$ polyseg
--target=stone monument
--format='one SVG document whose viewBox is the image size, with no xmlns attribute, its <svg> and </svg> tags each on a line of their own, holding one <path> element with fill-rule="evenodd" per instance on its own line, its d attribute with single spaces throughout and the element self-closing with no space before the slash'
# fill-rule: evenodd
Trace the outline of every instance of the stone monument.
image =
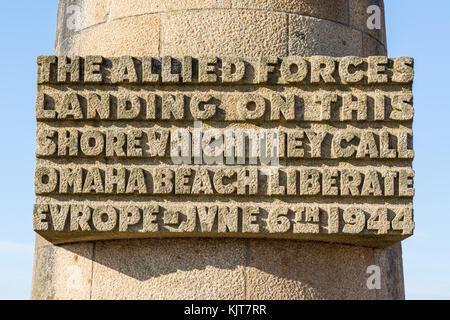
<svg viewBox="0 0 450 320">
<path fill-rule="evenodd" d="M 401 241 L 414 233 L 412 201 L 413 194 L 412 103 L 413 59 L 408 57 L 387 58 L 383 1 L 355 0 L 322 1 L 310 0 L 203 0 L 199 1 L 59 0 L 55 56 L 38 56 L 36 115 L 37 120 L 34 229 L 37 233 L 32 299 L 404 299 Z M 367 28 L 368 6 L 375 6 L 380 14 L 380 29 Z M 372 266 L 381 272 L 376 289 L 367 284 Z"/>
</svg>

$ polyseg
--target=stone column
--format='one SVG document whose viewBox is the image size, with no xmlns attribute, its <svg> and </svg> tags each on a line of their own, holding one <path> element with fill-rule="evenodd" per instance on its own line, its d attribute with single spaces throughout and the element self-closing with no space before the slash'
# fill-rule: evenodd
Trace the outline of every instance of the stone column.
<svg viewBox="0 0 450 320">
<path fill-rule="evenodd" d="M 235 239 L 158 239 L 85 242 L 55 246 L 38 236 L 36 240 L 35 261 L 32 294 L 32 299 L 404 299 L 404 292 L 401 244 L 385 249 L 289 240 Z M 60 0 L 59 7 L 55 55 L 100 55 L 109 56 L 132 55 L 175 56 L 230 55 L 248 57 L 264 55 L 284 56 L 291 55 L 307 56 L 316 55 L 344 56 L 386 55 L 386 41 L 383 15 L 381 31 L 369 31 L 366 26 L 367 15 L 366 10 L 369 5 L 379 5 L 383 14 L 383 0 L 143 0 Z M 369 290 L 366 285 L 367 267 L 374 264 L 381 267 L 382 281 L 381 290 Z"/>
</svg>

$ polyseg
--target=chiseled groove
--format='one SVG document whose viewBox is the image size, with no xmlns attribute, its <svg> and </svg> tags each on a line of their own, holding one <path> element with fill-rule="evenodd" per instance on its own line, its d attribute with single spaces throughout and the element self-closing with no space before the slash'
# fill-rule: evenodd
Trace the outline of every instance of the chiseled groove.
<svg viewBox="0 0 450 320">
<path fill-rule="evenodd" d="M 377 200 L 383 203 L 388 200 L 409 200 L 413 199 L 413 196 L 401 196 L 397 195 L 391 196 L 363 196 L 323 195 L 320 194 L 316 195 L 292 195 L 248 194 L 241 195 L 233 194 L 197 194 L 183 195 L 171 193 L 172 194 L 155 194 L 151 193 L 141 194 L 133 194 L 101 193 L 96 194 L 92 193 L 74 194 L 71 193 L 65 194 L 54 192 L 52 193 L 44 193 L 36 194 L 37 197 L 68 198 L 81 199 L 90 200 L 94 198 L 102 198 L 99 200 L 104 200 L 105 196 L 110 197 L 128 199 L 133 199 L 135 202 L 139 198 L 148 200 L 148 198 L 156 198 L 159 200 L 169 200 L 173 198 L 179 201 L 183 200 L 192 201 L 192 199 L 209 201 L 214 200 L 222 200 L 220 199 L 245 201 L 249 202 L 256 201 L 266 201 L 271 202 L 274 200 L 286 201 L 284 200 L 314 200 L 321 199 L 323 205 L 328 204 L 324 202 L 328 200 L 331 204 L 343 200 L 360 200 L 367 204 L 367 201 Z M 336 200 L 338 201 L 332 201 L 332 199 Z"/>
<path fill-rule="evenodd" d="M 372 257 L 373 263 L 374 265 L 378 265 L 376 259 L 375 248 L 372 248 L 371 253 L 372 251 Z M 373 290 L 371 291 L 375 291 L 375 300 L 378 300 L 378 290 Z"/>
</svg>

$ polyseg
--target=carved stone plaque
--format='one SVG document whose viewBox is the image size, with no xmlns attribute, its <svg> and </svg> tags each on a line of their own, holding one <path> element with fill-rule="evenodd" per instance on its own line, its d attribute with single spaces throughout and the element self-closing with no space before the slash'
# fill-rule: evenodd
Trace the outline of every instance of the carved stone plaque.
<svg viewBox="0 0 450 320">
<path fill-rule="evenodd" d="M 363 58 L 352 56 L 337 58 L 323 56 L 305 57 L 262 57 L 258 59 L 241 57 L 68 57 L 38 56 L 38 72 L 36 156 L 34 226 L 36 232 L 55 243 L 91 240 L 155 237 L 247 237 L 284 238 L 345 243 L 385 247 L 412 235 L 414 229 L 412 199 L 414 194 L 412 162 L 414 155 L 412 143 L 413 98 L 412 93 L 413 59 L 408 57 L 390 58 L 382 56 Z"/>
</svg>

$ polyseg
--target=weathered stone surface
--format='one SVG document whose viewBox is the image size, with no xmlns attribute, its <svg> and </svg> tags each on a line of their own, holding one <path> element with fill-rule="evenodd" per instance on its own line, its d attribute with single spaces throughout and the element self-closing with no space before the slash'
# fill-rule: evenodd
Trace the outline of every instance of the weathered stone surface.
<svg viewBox="0 0 450 320">
<path fill-rule="evenodd" d="M 365 34 L 377 40 L 386 47 L 386 42 L 384 6 L 384 1 L 378 0 L 349 0 L 349 25 L 361 31 Z M 380 29 L 376 29 L 370 30 L 367 26 L 367 21 L 370 15 L 367 11 L 368 7 L 374 5 L 380 7 L 381 20 L 381 24 Z"/>
<path fill-rule="evenodd" d="M 307 300 L 312 299 L 355 299 L 376 299 L 376 293 L 366 289 L 366 268 L 374 263 L 372 249 L 360 247 L 361 248 L 330 244 L 316 245 L 311 243 L 299 242 L 295 243 L 283 241 L 266 241 L 250 240 L 247 274 L 247 285 L 248 299 L 288 300 L 295 299 Z"/>
<path fill-rule="evenodd" d="M 37 244 L 38 240 L 40 237 L 38 234 L 36 237 L 36 245 L 34 261 L 34 269 L 32 283 L 31 299 L 39 300 L 42 299 L 55 299 L 55 290 L 53 282 L 53 278 L 57 272 L 54 268 L 54 263 L 55 255 L 54 251 L 56 247 L 48 246 L 43 248 L 39 248 Z"/>
<path fill-rule="evenodd" d="M 59 53 L 64 55 L 71 56 L 79 54 L 79 53 L 81 34 L 75 34 L 70 37 L 65 38 L 64 40 L 56 44 L 55 48 L 55 52 Z"/>
<path fill-rule="evenodd" d="M 157 195 L 177 195 L 174 183 L 182 176 L 190 177 L 185 184 L 189 191 L 188 195 L 222 195 L 227 194 L 241 196 L 279 195 L 284 197 L 295 196 L 315 196 L 322 200 L 329 196 L 338 198 L 346 196 L 359 197 L 402 197 L 409 198 L 414 195 L 413 179 L 414 171 L 409 168 L 393 167 L 381 171 L 369 166 L 362 169 L 357 169 L 350 166 L 342 166 L 336 169 L 330 166 L 323 166 L 319 168 L 311 168 L 307 166 L 281 166 L 273 170 L 268 179 L 263 168 L 250 165 L 246 168 L 235 168 L 229 169 L 227 184 L 234 186 L 233 192 L 223 192 L 223 166 L 186 166 L 182 169 L 177 166 L 165 166 L 143 165 L 138 166 L 88 165 L 78 165 L 79 170 L 73 169 L 67 170 L 67 166 L 50 166 L 51 161 L 42 160 L 36 169 L 35 178 L 36 195 L 55 194 L 75 194 L 88 196 L 93 194 L 140 195 L 144 196 Z M 283 187 L 283 192 L 271 193 L 271 183 Z M 328 192 L 324 185 L 334 184 L 335 192 Z M 184 173 L 185 168 L 190 170 L 189 174 Z M 123 172 L 122 177 L 114 172 Z M 121 186 L 113 189 L 112 185 Z M 45 166 L 44 161 L 50 164 Z"/>
<path fill-rule="evenodd" d="M 79 44 L 78 55 L 94 55 L 100 51 L 112 56 L 129 55 L 158 55 L 159 41 L 160 15 L 146 15 L 111 21 L 93 26 L 81 32 L 79 40 Z M 101 39 L 101 41 L 92 41 L 92 39 Z"/>
<path fill-rule="evenodd" d="M 34 226 L 36 231 L 56 243 L 84 240 L 95 240 L 111 238 L 180 237 L 226 237 L 259 238 L 295 238 L 299 239 L 362 244 L 375 247 L 385 247 L 410 235 L 413 229 L 411 208 L 406 205 L 391 204 L 387 206 L 355 204 L 347 203 L 317 206 L 306 203 L 277 201 L 269 205 L 256 204 L 240 205 L 232 200 L 227 203 L 200 203 L 185 201 L 182 206 L 157 202 L 148 202 L 144 205 L 102 205 L 92 202 L 83 205 L 74 203 L 54 204 L 49 205 L 44 202 L 35 206 Z"/>
<path fill-rule="evenodd" d="M 162 89 L 155 85 L 163 84 L 167 88 L 173 90 L 181 89 L 178 85 L 183 84 L 183 89 L 196 90 L 189 85 L 197 83 L 207 85 L 224 84 L 237 86 L 247 84 L 266 84 L 277 85 L 302 84 L 297 90 L 319 91 L 326 88 L 317 88 L 317 84 L 347 84 L 349 89 L 373 93 L 375 88 L 370 86 L 353 88 L 351 84 L 404 84 L 410 92 L 414 73 L 413 58 L 409 57 L 390 58 L 383 56 L 371 56 L 366 58 L 354 56 L 336 57 L 317 55 L 307 57 L 295 55 L 287 56 L 236 57 L 232 56 L 203 56 L 197 57 L 187 56 L 181 57 L 165 56 L 161 57 L 143 56 L 129 56 L 113 57 L 91 56 L 81 57 L 75 56 L 41 56 L 37 57 L 38 71 L 38 84 L 109 84 L 118 85 L 113 89 L 120 90 L 122 84 L 151 84 L 157 89 Z M 101 93 L 112 88 L 104 87 L 91 87 Z M 41 86 L 40 88 L 58 90 L 59 88 Z M 248 88 L 254 91 L 262 88 L 253 86 Z M 231 87 L 223 87 L 221 91 L 230 91 Z M 335 87 L 335 92 L 340 92 L 343 88 Z M 132 89 L 145 89 L 151 93 L 148 88 L 141 87 Z M 391 89 L 381 88 L 386 91 L 396 91 Z M 125 93 L 130 94 L 125 87 Z M 373 81 L 374 74 L 377 79 Z M 313 85 L 312 89 L 307 87 Z"/>
<path fill-rule="evenodd" d="M 286 125 L 280 125 L 277 132 L 279 145 L 278 154 L 280 158 L 309 159 L 313 158 L 332 159 L 345 159 L 349 161 L 357 159 L 411 159 L 415 156 L 411 146 L 412 130 L 408 128 L 397 128 L 399 129 L 367 127 L 363 125 L 352 130 L 348 130 L 320 123 L 311 123 L 310 129 L 293 129 Z M 171 156 L 171 151 L 180 143 L 176 140 L 177 134 L 172 130 L 160 125 L 155 125 L 151 129 L 143 128 L 128 130 L 117 126 L 99 127 L 89 125 L 73 130 L 69 130 L 65 128 L 56 128 L 46 124 L 40 124 L 36 139 L 36 156 L 43 158 L 63 155 L 73 157 L 94 158 L 100 156 L 111 158 L 157 158 L 166 159 Z M 205 132 L 213 131 L 219 136 L 223 137 L 226 146 L 221 154 L 231 161 L 237 161 L 232 154 L 228 155 L 228 151 L 236 147 L 242 148 L 243 144 L 237 142 L 227 129 L 218 129 L 205 125 Z M 195 128 L 187 127 L 182 130 L 191 140 L 195 135 Z M 248 130 L 256 130 L 265 128 L 257 125 L 251 125 Z M 75 144 L 72 153 L 68 149 L 71 143 Z M 208 136 L 204 136 L 202 142 L 209 142 Z M 193 161 L 194 155 L 190 153 L 189 158 Z M 269 134 L 276 132 L 269 129 Z"/>
<path fill-rule="evenodd" d="M 402 258 L 402 251 L 401 244 L 399 243 L 383 250 L 374 249 L 374 264 L 380 267 L 381 273 L 381 289 L 376 291 L 377 299 L 390 300 L 401 300 L 405 299 L 405 294 L 403 289 L 404 285 Z"/>
<path fill-rule="evenodd" d="M 66 22 L 68 1 L 60 1 L 59 22 L 55 51 L 58 56 L 98 55 L 88 59 L 86 82 L 73 83 L 64 75 L 51 84 L 41 81 L 37 99 L 38 134 L 37 139 L 38 172 L 49 167 L 62 175 L 53 191 L 38 195 L 36 202 L 56 208 L 51 224 L 59 230 L 67 228 L 95 228 L 106 239 L 140 235 L 137 220 L 141 211 L 132 205 L 158 201 L 161 206 L 215 204 L 223 200 L 229 203 L 238 188 L 242 193 L 236 201 L 247 206 L 244 224 L 239 226 L 249 234 L 257 230 L 255 210 L 258 203 L 273 209 L 277 204 L 251 193 L 265 190 L 276 198 L 292 198 L 294 193 L 316 193 L 316 179 L 326 177 L 319 190 L 328 196 L 308 195 L 303 215 L 310 223 L 297 225 L 296 230 L 321 241 L 331 240 L 317 237 L 317 207 L 320 203 L 363 206 L 368 211 L 380 206 L 392 206 L 395 210 L 411 206 L 412 175 L 393 175 L 392 170 L 409 167 L 412 159 L 411 122 L 413 110 L 409 96 L 389 97 L 354 91 L 356 100 L 338 94 L 343 87 L 336 75 L 344 75 L 346 87 L 361 87 L 370 90 L 410 92 L 409 71 L 397 77 L 388 71 L 387 77 L 371 72 L 371 86 L 357 74 L 341 71 L 338 63 L 332 76 L 326 58 L 302 60 L 308 68 L 314 63 L 319 75 L 272 77 L 255 71 L 234 83 L 233 77 L 209 74 L 207 70 L 218 70 L 212 63 L 201 64 L 201 84 L 191 72 L 201 56 L 206 56 L 204 62 L 227 56 L 256 59 L 264 54 L 266 63 L 290 55 L 371 56 L 385 54 L 384 23 L 380 32 L 368 33 L 366 9 L 373 1 L 299 1 L 145 1 L 77 1 L 69 2 L 92 9 L 83 14 L 83 28 L 69 31 Z M 385 236 L 402 226 L 400 219 L 389 216 L 390 230 L 385 220 L 363 219 L 356 209 L 345 215 L 346 223 L 331 224 L 330 232 L 347 231 L 352 246 L 287 239 L 222 238 L 198 239 L 212 230 L 226 231 L 225 221 L 233 231 L 235 224 L 221 216 L 212 226 L 209 211 L 198 210 L 198 224 L 183 220 L 182 229 L 197 236 L 191 239 L 144 239 L 89 242 L 56 246 L 38 238 L 32 298 L 38 299 L 74 298 L 79 299 L 210 299 L 311 299 L 336 298 L 361 299 L 404 298 L 400 247 L 380 249 L 400 240 L 401 234 L 390 240 Z M 285 156 L 281 158 L 282 166 L 309 166 L 318 162 L 331 165 L 328 172 L 305 171 L 297 175 L 305 181 L 296 185 L 291 175 L 279 172 L 265 182 L 235 187 L 218 183 L 228 178 L 229 171 L 217 166 L 208 184 L 206 175 L 189 176 L 201 171 L 186 167 L 173 177 L 175 184 L 170 188 L 170 171 L 162 170 L 170 159 L 160 139 L 171 141 L 173 130 L 183 125 L 194 136 L 193 119 L 202 120 L 204 128 L 226 128 L 281 129 L 286 135 Z M 142 95 L 139 71 L 130 70 L 130 57 L 121 58 L 120 67 L 100 75 L 96 63 L 103 60 L 100 56 L 167 56 L 175 57 L 184 63 L 173 70 L 165 66 L 160 75 L 150 73 L 150 65 L 143 69 L 145 86 L 158 88 L 150 95 Z M 367 166 L 367 179 L 361 179 L 358 192 L 372 195 L 354 197 L 348 182 L 343 183 L 350 195 L 342 197 L 335 194 L 342 186 L 333 182 L 340 168 L 345 167 L 358 181 L 358 171 Z M 163 166 L 154 177 L 157 193 L 170 194 L 156 196 L 139 194 L 143 184 L 138 173 L 143 166 Z M 239 87 L 251 95 L 261 93 L 267 108 L 252 111 L 252 103 L 246 104 L 237 98 L 223 100 L 223 95 L 233 92 Z M 303 80 L 310 85 L 306 101 L 311 111 L 304 113 L 290 109 L 295 95 L 282 95 L 303 86 Z M 369 290 L 366 285 L 368 265 L 381 266 L 382 285 L 380 290 Z M 274 224 L 277 219 L 262 216 L 268 223 L 260 225 L 268 234 L 281 235 L 289 223 L 281 217 L 279 226 Z M 57 205 L 80 204 L 78 225 L 64 220 L 65 211 Z M 174 230 L 179 227 L 180 215 L 170 210 L 160 214 L 161 223 Z M 241 104 L 241 109 L 226 109 L 199 108 L 208 96 L 229 106 Z M 121 207 L 116 226 L 99 216 L 112 217 L 111 209 L 98 207 L 106 198 L 109 205 Z M 158 230 L 151 215 L 145 225 L 148 237 Z M 364 237 L 371 233 L 373 237 L 361 247 L 354 236 L 362 230 Z M 79 277 L 77 291 L 66 280 L 75 272 Z M 82 178 L 80 187 L 76 172 L 82 168 L 94 168 Z M 381 193 L 377 185 L 374 171 L 384 173 Z M 73 189 L 84 189 L 88 177 L 87 193 L 72 193 Z M 176 98 L 180 93 L 185 100 L 184 109 Z M 82 234 L 83 240 L 93 240 L 91 232 Z M 235 68 L 225 66 L 221 71 L 230 73 Z M 325 88 L 316 97 L 312 93 L 317 88 Z M 373 59 L 371 66 L 378 68 L 379 60 Z M 160 103 L 166 93 L 164 113 Z M 94 194 L 101 187 L 108 194 Z M 90 95 L 80 93 L 89 86 Z M 43 185 L 51 182 L 41 176 Z M 50 86 L 67 88 L 63 92 Z M 383 99 L 387 108 L 379 108 Z M 38 228 L 46 225 L 38 220 Z M 396 197 L 402 191 L 403 199 Z"/>
<path fill-rule="evenodd" d="M 370 36 L 366 34 L 363 34 L 363 56 L 367 56 L 371 53 L 374 55 L 381 56 L 385 56 L 387 52 L 386 47 L 381 43 L 377 40 Z"/>
<path fill-rule="evenodd" d="M 138 15 L 142 15 L 152 13 L 157 13 L 170 12 L 175 13 L 180 11 L 195 10 L 206 10 L 216 8 L 220 9 L 225 8 L 230 8 L 230 0 L 160 0 L 152 1 L 130 0 L 113 0 L 110 5 L 110 15 L 111 19 L 115 19 L 120 18 Z"/>
<path fill-rule="evenodd" d="M 303 56 L 319 55 L 340 56 L 354 55 L 359 56 L 363 56 L 362 47 L 362 33 L 359 31 L 338 23 L 306 16 L 289 14 L 289 54 Z"/>
<path fill-rule="evenodd" d="M 67 246 L 58 246 L 48 245 L 36 247 L 35 268 L 38 272 L 33 278 L 31 298 L 38 300 L 50 299 L 63 300 L 85 300 L 90 299 L 92 280 L 92 275 L 93 243 L 81 243 L 79 244 L 71 244 Z"/>
<path fill-rule="evenodd" d="M 179 299 L 183 300 L 196 299 L 245 299 L 245 262 L 246 250 L 245 243 L 241 241 L 223 239 L 219 241 L 212 239 L 165 239 L 153 240 L 134 240 L 96 243 L 96 258 L 93 268 L 93 276 L 92 299 Z M 131 265 L 128 261 L 135 261 Z"/>
<path fill-rule="evenodd" d="M 102 0 L 85 0 L 81 9 L 83 14 L 81 16 L 82 20 L 81 25 L 81 29 L 85 29 L 93 26 L 98 24 L 105 23 L 109 19 L 110 7 L 110 3 L 106 2 Z"/>
</svg>

